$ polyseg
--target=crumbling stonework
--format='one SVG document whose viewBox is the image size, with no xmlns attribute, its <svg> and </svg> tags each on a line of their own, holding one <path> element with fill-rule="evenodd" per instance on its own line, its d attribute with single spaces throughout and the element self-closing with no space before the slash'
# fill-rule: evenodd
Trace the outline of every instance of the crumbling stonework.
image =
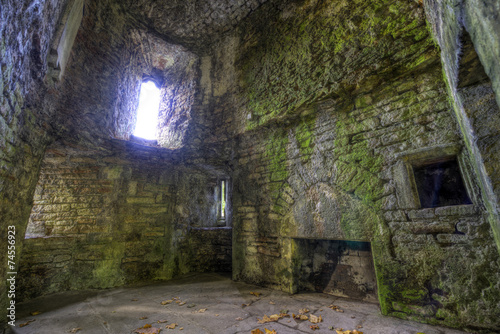
<svg viewBox="0 0 500 334">
<path fill-rule="evenodd" d="M 2 3 L 0 29 L 1 110 L 0 121 L 0 234 L 16 225 L 17 249 L 15 258 L 19 290 L 18 301 L 63 290 L 110 287 L 158 279 L 168 279 L 187 272 L 232 271 L 233 279 L 264 285 L 292 293 L 315 288 L 316 266 L 327 265 L 332 274 L 330 288 L 343 286 L 334 278 L 348 272 L 345 294 L 380 302 L 382 314 L 485 333 L 500 330 L 498 313 L 500 299 L 498 135 L 499 5 L 493 1 L 332 1 L 308 0 L 174 1 L 54 0 L 46 2 L 23 1 Z M 464 204 L 423 208 L 413 170 L 452 160 L 456 165 L 454 177 L 461 179 L 469 198 Z M 147 78 L 163 89 L 157 140 L 149 141 L 133 138 L 140 85 Z M 341 261 L 314 259 L 316 248 L 332 254 L 331 245 L 363 241 L 363 252 Z M 373 259 L 374 274 L 361 283 L 351 264 L 362 258 L 367 268 Z M 76 31 L 75 42 L 57 51 L 68 19 Z M 225 181 L 227 203 L 221 216 L 221 181 Z M 6 268 L 2 265 L 0 289 L 5 290 Z M 0 307 L 9 302 L 2 292 Z M 71 8 L 79 10 L 71 21 Z M 63 69 L 56 61 L 64 57 Z"/>
</svg>

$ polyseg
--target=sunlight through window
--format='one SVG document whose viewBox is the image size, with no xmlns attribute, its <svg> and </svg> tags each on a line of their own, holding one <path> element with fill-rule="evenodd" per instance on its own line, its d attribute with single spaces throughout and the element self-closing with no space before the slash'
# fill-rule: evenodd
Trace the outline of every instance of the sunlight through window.
<svg viewBox="0 0 500 334">
<path fill-rule="evenodd" d="M 146 139 L 156 139 L 156 131 L 158 120 L 158 115 L 160 99 L 160 90 L 153 81 L 147 81 L 142 83 L 139 101 L 139 106 L 137 112 L 137 119 L 134 136 Z"/>
</svg>

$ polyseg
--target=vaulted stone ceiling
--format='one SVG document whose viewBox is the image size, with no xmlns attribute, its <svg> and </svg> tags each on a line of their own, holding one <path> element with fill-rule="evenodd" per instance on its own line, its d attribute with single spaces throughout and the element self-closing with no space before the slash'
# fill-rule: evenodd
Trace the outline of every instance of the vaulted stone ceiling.
<svg viewBox="0 0 500 334">
<path fill-rule="evenodd" d="M 128 0 L 122 1 L 116 0 L 129 15 L 129 19 L 141 25 L 146 25 L 165 37 L 169 41 L 197 48 L 203 48 L 210 43 L 214 37 L 233 28 L 241 21 L 269 0 L 219 0 L 215 1 L 205 0 L 200 1 L 188 0 L 176 0 L 172 1 L 158 0 Z"/>
</svg>

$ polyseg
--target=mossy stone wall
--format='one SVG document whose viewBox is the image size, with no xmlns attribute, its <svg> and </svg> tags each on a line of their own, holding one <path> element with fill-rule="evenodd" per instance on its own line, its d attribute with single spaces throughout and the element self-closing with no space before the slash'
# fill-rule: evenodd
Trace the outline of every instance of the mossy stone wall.
<svg viewBox="0 0 500 334">
<path fill-rule="evenodd" d="M 9 302 L 7 298 L 7 271 L 17 271 L 23 247 L 23 237 L 41 162 L 46 145 L 51 142 L 50 127 L 46 120 L 54 115 L 53 102 L 44 85 L 44 80 L 47 73 L 47 60 L 54 33 L 57 27 L 58 20 L 67 2 L 57 0 L 40 2 L 7 0 L 2 2 L 0 14 L 0 218 L 0 235 L 2 236 L 0 256 L 0 307 L 5 310 Z M 16 231 L 16 243 L 15 270 L 7 270 L 7 253 L 7 232 L 9 226 L 14 226 Z M 0 325 L 6 321 L 7 312 L 0 312 Z"/>
<path fill-rule="evenodd" d="M 428 28 L 423 9 L 418 2 L 342 2 L 291 1 L 267 5 L 268 17 L 254 18 L 241 28 L 235 54 L 236 86 L 227 92 L 223 103 L 232 104 L 234 111 L 225 117 L 221 135 L 233 136 L 236 141 L 233 179 L 234 185 L 234 221 L 233 278 L 275 287 L 290 292 L 297 291 L 297 264 L 303 260 L 294 243 L 296 238 L 371 241 L 381 307 L 383 314 L 448 326 L 488 330 L 497 329 L 498 282 L 500 265 L 491 228 L 468 152 L 462 149 L 461 135 L 447 93 L 437 48 Z M 456 151 L 471 194 L 475 199 L 474 205 L 426 209 L 406 205 L 404 198 L 413 194 L 411 181 L 400 177 L 399 170 L 409 153 L 421 161 L 436 159 L 436 153 L 445 154 L 447 146 L 459 147 Z M 400 191 L 402 182 L 410 193 Z"/>
</svg>

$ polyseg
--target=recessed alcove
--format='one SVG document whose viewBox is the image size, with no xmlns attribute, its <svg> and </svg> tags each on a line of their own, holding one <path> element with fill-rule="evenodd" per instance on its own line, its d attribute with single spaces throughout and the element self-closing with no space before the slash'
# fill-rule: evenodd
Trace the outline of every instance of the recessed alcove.
<svg viewBox="0 0 500 334">
<path fill-rule="evenodd" d="M 376 278 L 370 242 L 339 240 L 313 239 L 294 239 L 301 260 L 296 269 L 298 273 L 297 282 L 298 291 L 314 291 L 326 293 L 336 296 L 378 303 Z"/>
</svg>

